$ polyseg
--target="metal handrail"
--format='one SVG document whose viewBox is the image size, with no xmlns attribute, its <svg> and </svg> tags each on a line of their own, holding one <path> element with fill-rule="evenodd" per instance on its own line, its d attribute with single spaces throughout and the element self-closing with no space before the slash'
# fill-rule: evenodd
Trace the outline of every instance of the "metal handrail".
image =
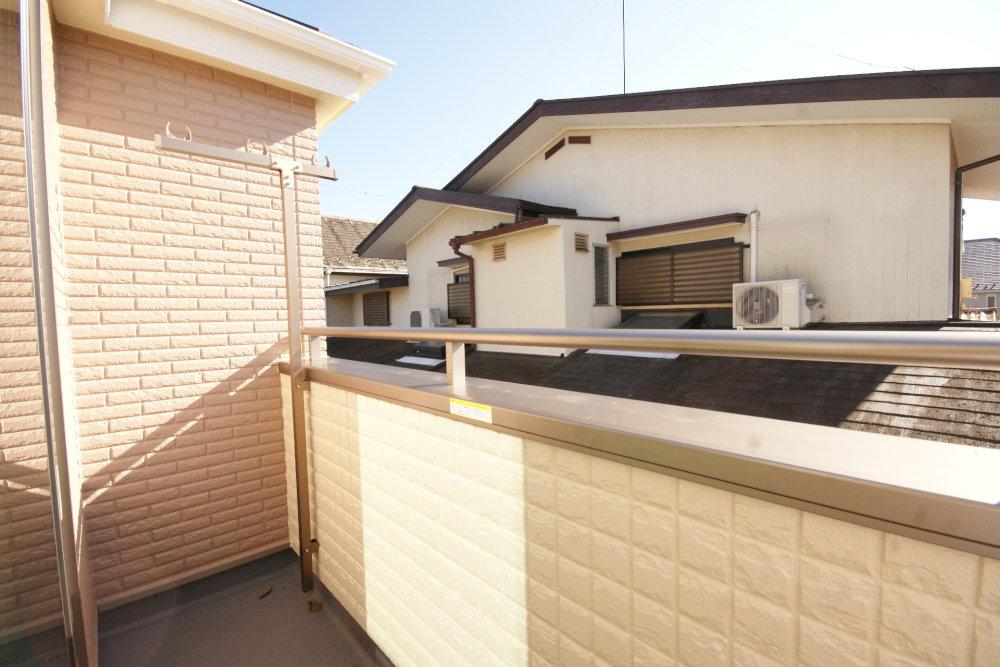
<svg viewBox="0 0 1000 667">
<path fill-rule="evenodd" d="M 521 346 L 665 352 L 682 354 L 812 361 L 924 366 L 932 367 L 1000 370 L 1000 332 L 939 332 L 768 330 L 694 330 L 604 329 L 582 330 L 470 328 L 434 328 L 306 327 L 302 332 L 312 340 L 317 337 L 352 338 L 409 341 L 434 341 L 447 343 L 448 373 L 457 382 L 464 380 L 464 344 L 493 344 Z"/>
</svg>

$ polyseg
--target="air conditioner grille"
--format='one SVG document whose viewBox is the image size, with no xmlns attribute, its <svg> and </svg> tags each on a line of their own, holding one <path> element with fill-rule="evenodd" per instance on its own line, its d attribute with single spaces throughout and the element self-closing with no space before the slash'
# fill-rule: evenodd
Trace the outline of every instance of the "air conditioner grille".
<svg viewBox="0 0 1000 667">
<path fill-rule="evenodd" d="M 740 317 L 749 325 L 763 325 L 771 322 L 778 318 L 780 311 L 780 296 L 771 286 L 755 285 L 741 292 L 737 305 Z"/>
</svg>

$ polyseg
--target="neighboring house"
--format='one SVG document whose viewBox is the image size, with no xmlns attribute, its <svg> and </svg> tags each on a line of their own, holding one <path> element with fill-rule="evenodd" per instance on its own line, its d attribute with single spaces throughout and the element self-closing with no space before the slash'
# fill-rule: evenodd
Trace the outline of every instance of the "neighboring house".
<svg viewBox="0 0 1000 667">
<path fill-rule="evenodd" d="M 354 326 L 359 325 L 382 326 L 405 326 L 408 322 L 408 310 L 406 262 L 401 260 L 358 257 L 354 248 L 376 227 L 374 222 L 334 216 L 322 216 L 322 238 L 325 281 L 326 320 L 328 326 Z"/>
<path fill-rule="evenodd" d="M 965 241 L 962 262 L 962 276 L 971 279 L 972 296 L 964 301 L 964 305 L 969 308 L 980 309 L 995 309 L 1000 301 L 1000 238 L 986 238 Z"/>
<path fill-rule="evenodd" d="M 1000 68 L 832 77 L 537 102 L 441 190 L 414 187 L 357 248 L 361 256 L 407 259 L 410 274 L 409 309 L 451 309 L 456 284 L 470 284 L 468 323 L 482 327 L 593 328 L 615 326 L 639 312 L 699 312 L 707 325 L 729 326 L 733 283 L 800 278 L 820 305 L 811 317 L 837 323 L 942 322 L 958 315 L 959 228 L 954 215 L 956 168 L 1000 154 Z M 964 197 L 1000 199 L 1000 174 L 994 165 L 963 172 Z"/>
</svg>

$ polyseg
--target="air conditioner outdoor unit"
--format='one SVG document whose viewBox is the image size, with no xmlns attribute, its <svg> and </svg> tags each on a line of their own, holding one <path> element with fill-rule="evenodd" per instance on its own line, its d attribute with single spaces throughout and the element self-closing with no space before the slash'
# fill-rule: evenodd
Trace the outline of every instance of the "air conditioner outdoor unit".
<svg viewBox="0 0 1000 667">
<path fill-rule="evenodd" d="M 752 328 L 800 328 L 811 322 L 811 312 L 807 304 L 807 295 L 805 282 L 799 279 L 765 281 L 733 284 L 733 325 L 735 329 Z"/>
</svg>

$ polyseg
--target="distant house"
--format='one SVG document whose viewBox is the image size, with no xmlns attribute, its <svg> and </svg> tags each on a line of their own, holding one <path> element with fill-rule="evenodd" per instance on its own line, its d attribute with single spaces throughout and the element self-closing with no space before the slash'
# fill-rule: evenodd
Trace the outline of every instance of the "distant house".
<svg viewBox="0 0 1000 667">
<path fill-rule="evenodd" d="M 1000 95 L 1000 68 L 831 77 L 537 102 L 442 189 L 414 187 L 358 246 L 360 256 L 407 259 L 410 275 L 409 310 L 440 309 L 457 321 L 481 327 L 612 328 L 640 313 L 696 313 L 705 326 L 730 326 L 734 283 L 789 279 L 803 280 L 815 308 L 809 317 L 835 323 L 945 322 L 959 314 L 960 225 L 954 214 L 955 181 L 961 176 L 964 197 L 1000 199 L 998 166 L 963 171 L 957 168 L 1000 154 L 1000 125 L 995 104 Z"/>
<path fill-rule="evenodd" d="M 360 259 L 354 248 L 376 227 L 374 222 L 334 216 L 322 216 L 322 242 L 324 263 L 327 326 L 387 326 L 391 325 L 404 326 L 408 324 L 407 272 L 405 260 L 366 257 Z"/>
<path fill-rule="evenodd" d="M 980 309 L 995 309 L 1000 301 L 1000 256 L 1000 238 L 985 238 L 965 241 L 962 262 L 962 276 L 971 279 L 972 286 L 972 296 L 964 301 L 964 305 L 969 308 Z"/>
</svg>

